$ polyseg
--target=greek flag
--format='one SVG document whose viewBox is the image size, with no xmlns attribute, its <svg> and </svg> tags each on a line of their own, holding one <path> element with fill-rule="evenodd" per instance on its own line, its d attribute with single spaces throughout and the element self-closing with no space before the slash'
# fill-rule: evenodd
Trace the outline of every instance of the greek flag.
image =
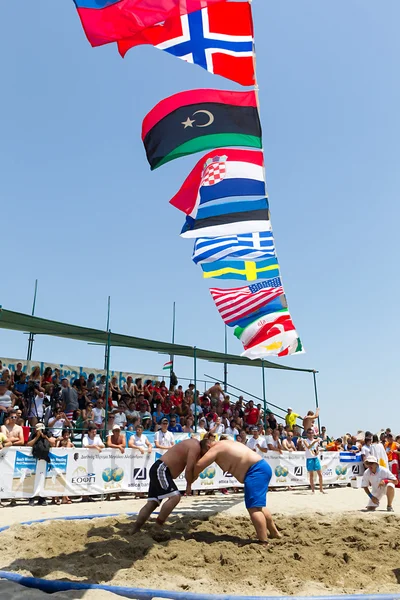
<svg viewBox="0 0 400 600">
<path fill-rule="evenodd" d="M 275 247 L 273 235 L 271 231 L 265 231 L 257 233 L 249 233 L 211 238 L 199 238 L 195 241 L 192 259 L 194 263 L 198 264 L 217 261 L 222 259 L 231 258 L 243 258 L 247 260 L 253 260 L 261 258 L 275 257 Z"/>
</svg>

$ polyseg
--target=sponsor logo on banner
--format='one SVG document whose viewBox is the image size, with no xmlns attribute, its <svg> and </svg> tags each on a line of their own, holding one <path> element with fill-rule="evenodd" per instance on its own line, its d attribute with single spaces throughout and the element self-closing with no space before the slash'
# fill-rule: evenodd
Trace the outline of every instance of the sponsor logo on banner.
<svg viewBox="0 0 400 600">
<path fill-rule="evenodd" d="M 211 465 L 205 469 L 200 473 L 199 477 L 201 481 L 201 485 L 204 486 L 208 486 L 213 485 L 213 481 L 216 475 L 216 468 L 212 465 Z"/>
<path fill-rule="evenodd" d="M 58 455 L 50 452 L 49 455 L 50 462 L 46 466 L 46 472 L 44 485 L 44 489 L 47 491 L 58 492 L 63 493 L 66 485 L 66 477 L 68 461 L 68 455 Z"/>
<path fill-rule="evenodd" d="M 37 460 L 32 455 L 21 452 L 17 450 L 15 454 L 14 471 L 13 475 L 12 490 L 15 491 L 22 492 L 25 494 L 33 494 L 34 489 Z"/>
<path fill-rule="evenodd" d="M 147 478 L 147 469 L 143 467 L 139 468 L 134 468 L 133 471 L 133 480 L 142 481 L 146 480 Z"/>
<path fill-rule="evenodd" d="M 72 485 L 85 487 L 86 488 L 95 484 L 96 478 L 95 473 L 88 472 L 86 468 L 82 466 L 79 466 L 73 471 L 71 481 Z"/>
<path fill-rule="evenodd" d="M 295 466 L 294 469 L 294 476 L 297 477 L 302 477 L 303 475 L 303 467 L 301 466 Z"/>
<path fill-rule="evenodd" d="M 102 470 L 102 479 L 104 482 L 104 486 L 105 490 L 116 489 L 122 489 L 122 482 L 124 475 L 124 470 L 119 466 L 114 468 L 108 467 Z"/>
<path fill-rule="evenodd" d="M 360 475 L 360 463 L 352 465 L 352 475 Z"/>
</svg>

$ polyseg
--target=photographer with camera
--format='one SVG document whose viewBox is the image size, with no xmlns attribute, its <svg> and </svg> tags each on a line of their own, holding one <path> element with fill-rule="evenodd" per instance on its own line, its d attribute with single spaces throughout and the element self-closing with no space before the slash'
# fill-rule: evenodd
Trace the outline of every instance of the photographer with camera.
<svg viewBox="0 0 400 600">
<path fill-rule="evenodd" d="M 27 446 L 32 448 L 32 455 L 39 460 L 44 460 L 48 463 L 50 462 L 49 453 L 50 449 L 54 444 L 52 439 L 48 437 L 45 430 L 45 426 L 42 422 L 38 422 L 35 426 L 35 430 L 31 434 L 27 443 Z M 38 497 L 37 505 L 46 506 L 47 502 L 45 498 Z M 35 501 L 35 497 L 29 498 L 29 505 L 34 507 Z"/>
<path fill-rule="evenodd" d="M 45 398 L 44 393 L 39 391 L 39 386 L 35 383 L 28 383 L 28 387 L 26 400 L 27 414 L 28 418 L 28 422 L 31 427 L 35 427 L 38 422 L 43 420 L 44 412 L 44 402 Z"/>
<path fill-rule="evenodd" d="M 48 426 L 50 430 L 51 435 L 56 439 L 62 436 L 62 431 L 66 428 L 73 429 L 72 423 L 70 421 L 67 417 L 65 413 L 59 408 L 55 408 L 54 416 L 49 418 L 48 422 Z"/>
</svg>

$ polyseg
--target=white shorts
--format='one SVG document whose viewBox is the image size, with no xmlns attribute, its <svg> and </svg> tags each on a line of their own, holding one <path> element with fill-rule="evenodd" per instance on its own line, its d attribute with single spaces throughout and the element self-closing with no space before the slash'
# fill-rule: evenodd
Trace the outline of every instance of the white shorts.
<svg viewBox="0 0 400 600">
<path fill-rule="evenodd" d="M 372 492 L 373 496 L 379 500 L 384 496 L 385 496 L 387 492 L 387 488 L 390 487 L 395 488 L 395 486 L 393 482 L 389 482 L 388 484 L 382 487 L 380 487 L 374 492 Z M 369 499 L 369 501 L 367 505 L 367 508 L 373 507 L 376 508 L 380 505 L 376 505 L 373 501 L 372 503 L 372 499 Z"/>
</svg>

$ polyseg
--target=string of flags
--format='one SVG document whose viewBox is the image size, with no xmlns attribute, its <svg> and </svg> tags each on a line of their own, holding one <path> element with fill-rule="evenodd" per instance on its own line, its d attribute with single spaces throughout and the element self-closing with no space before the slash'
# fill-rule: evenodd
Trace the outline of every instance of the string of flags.
<svg viewBox="0 0 400 600">
<path fill-rule="evenodd" d="M 210 288 L 210 294 L 225 324 L 233 328 L 234 334 L 243 344 L 243 356 L 254 359 L 272 356 L 286 356 L 304 351 L 288 308 L 274 242 L 266 184 L 264 158 L 255 66 L 254 28 L 250 1 L 206 0 L 74 0 L 85 33 L 92 46 L 115 43 L 122 58 L 134 47 L 147 44 L 245 87 L 255 86 L 251 91 L 224 91 L 216 89 L 198 89 L 181 92 L 160 101 L 144 118 L 142 126 L 142 139 L 151 171 L 173 160 L 200 152 L 208 151 L 196 164 L 169 203 L 185 215 L 180 237 L 194 239 L 192 261 L 199 266 L 205 279 L 238 280 L 245 282 L 244 287 Z M 164 370 L 172 369 L 172 362 L 164 364 Z"/>
</svg>

